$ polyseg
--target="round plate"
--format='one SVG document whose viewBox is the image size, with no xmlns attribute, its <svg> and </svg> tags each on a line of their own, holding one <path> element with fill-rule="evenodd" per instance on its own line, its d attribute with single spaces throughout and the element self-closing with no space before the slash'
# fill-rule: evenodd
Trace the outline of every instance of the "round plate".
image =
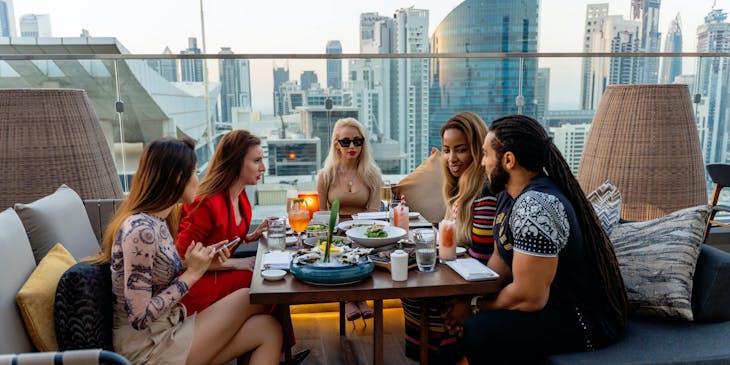
<svg viewBox="0 0 730 365">
<path fill-rule="evenodd" d="M 390 223 L 380 220 L 353 219 L 355 220 L 344 221 L 338 224 L 337 228 L 344 231 L 361 226 L 370 226 L 374 224 L 378 224 L 386 227 L 390 226 Z"/>
<path fill-rule="evenodd" d="M 297 236 L 287 236 L 285 241 L 287 246 L 290 246 L 296 244 L 297 240 Z"/>
<path fill-rule="evenodd" d="M 343 264 L 338 262 L 327 264 L 322 263 L 302 264 L 297 263 L 293 260 L 290 265 L 290 269 L 293 275 L 298 279 L 309 284 L 322 285 L 344 285 L 358 282 L 365 279 L 370 276 L 374 268 L 374 264 L 369 257 L 364 256 L 360 258 L 359 264 L 355 265 Z"/>
<path fill-rule="evenodd" d="M 270 269 L 262 271 L 261 270 L 261 275 L 264 279 L 272 281 L 280 280 L 283 279 L 286 274 L 286 270 L 274 269 Z"/>
<path fill-rule="evenodd" d="M 326 238 L 326 236 L 324 237 L 310 237 L 306 238 L 303 242 L 305 246 L 313 247 L 317 246 L 322 238 Z M 344 244 L 348 245 L 352 243 L 353 242 L 350 238 L 342 236 L 333 236 L 333 240 L 342 239 L 344 243 Z"/>
<path fill-rule="evenodd" d="M 407 236 L 407 232 L 401 228 L 392 226 L 384 227 L 383 230 L 387 233 L 387 237 L 377 238 L 370 238 L 365 235 L 365 233 L 368 228 L 367 226 L 363 226 L 355 228 L 346 231 L 346 235 L 352 239 L 355 242 L 365 247 L 374 248 L 381 247 L 395 242 L 402 238 Z"/>
<path fill-rule="evenodd" d="M 456 249 L 456 255 L 459 256 L 466 254 L 467 251 L 466 248 L 459 246 L 457 246 Z"/>
</svg>

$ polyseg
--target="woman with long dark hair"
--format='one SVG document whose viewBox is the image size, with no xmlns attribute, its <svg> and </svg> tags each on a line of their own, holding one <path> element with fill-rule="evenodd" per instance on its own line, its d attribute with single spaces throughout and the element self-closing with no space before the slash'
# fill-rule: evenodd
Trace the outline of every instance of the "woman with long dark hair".
<svg viewBox="0 0 730 365">
<path fill-rule="evenodd" d="M 248 289 L 238 290 L 223 298 L 209 308 L 189 317 L 185 316 L 186 308 L 179 302 L 207 270 L 213 261 L 225 261 L 228 252 L 216 253 L 217 245 L 206 247 L 199 243 L 188 246 L 185 258 L 182 262 L 174 246 L 177 231 L 178 203 L 191 203 L 198 184 L 194 144 L 190 140 L 162 139 L 151 142 L 145 149 L 131 184 L 130 194 L 120 207 L 105 232 L 102 252 L 95 263 L 111 262 L 112 288 L 116 298 L 113 334 L 114 349 L 135 364 L 222 364 L 248 352 L 252 363 L 274 364 L 278 362 L 282 339 L 281 328 L 274 318 L 263 313 L 265 307 L 250 304 Z"/>
<path fill-rule="evenodd" d="M 623 282 L 613 248 L 595 213 L 558 149 L 538 122 L 528 116 L 512 115 L 494 120 L 483 145 L 484 155 L 482 161 L 491 191 L 498 193 L 497 215 L 495 219 L 495 251 L 487 264 L 501 275 L 505 285 L 496 295 L 472 298 L 456 302 L 447 315 L 452 329 L 463 332 L 463 343 L 469 363 L 524 363 L 551 353 L 589 351 L 609 345 L 619 338 L 626 323 L 627 300 Z"/>
</svg>

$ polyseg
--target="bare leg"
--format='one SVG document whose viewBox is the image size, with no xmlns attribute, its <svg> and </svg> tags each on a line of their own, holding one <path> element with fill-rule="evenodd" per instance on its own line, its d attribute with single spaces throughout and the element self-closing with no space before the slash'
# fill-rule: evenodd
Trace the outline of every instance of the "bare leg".
<svg viewBox="0 0 730 365">
<path fill-rule="evenodd" d="M 206 309 L 196 315 L 195 329 L 189 355 L 186 364 L 206 364 L 217 358 L 224 348 L 232 347 L 226 350 L 236 353 L 228 359 L 229 360 L 254 349 L 255 345 L 246 344 L 233 340 L 243 328 L 246 321 L 254 315 L 264 313 L 264 306 L 249 304 L 249 298 L 248 289 L 240 289 L 216 302 Z M 281 338 L 281 330 L 278 323 L 273 332 L 278 332 L 278 337 Z M 277 348 L 276 354 L 277 360 L 279 351 Z M 279 338 L 279 348 L 282 342 Z M 275 333 L 272 338 L 276 339 Z"/>
<path fill-rule="evenodd" d="M 249 364 L 278 364 L 279 362 L 283 338 L 281 327 L 278 321 L 270 315 L 262 314 L 258 314 L 249 318 L 235 336 L 211 362 L 211 364 L 223 364 L 240 355 L 239 351 L 242 349 L 247 352 L 252 351 L 249 357 Z"/>
</svg>

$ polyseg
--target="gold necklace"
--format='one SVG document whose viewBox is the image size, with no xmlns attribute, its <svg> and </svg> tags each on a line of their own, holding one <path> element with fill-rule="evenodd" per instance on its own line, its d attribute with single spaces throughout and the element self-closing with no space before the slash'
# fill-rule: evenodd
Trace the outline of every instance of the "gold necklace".
<svg viewBox="0 0 730 365">
<path fill-rule="evenodd" d="M 353 184 L 354 186 L 354 181 L 357 176 L 357 173 L 356 173 L 351 176 L 345 176 L 346 181 L 348 179 L 350 180 L 348 181 L 347 182 L 348 188 L 348 192 L 350 193 L 354 192 L 352 190 Z M 342 173 L 344 176 L 345 171 L 341 170 L 340 173 Z"/>
</svg>

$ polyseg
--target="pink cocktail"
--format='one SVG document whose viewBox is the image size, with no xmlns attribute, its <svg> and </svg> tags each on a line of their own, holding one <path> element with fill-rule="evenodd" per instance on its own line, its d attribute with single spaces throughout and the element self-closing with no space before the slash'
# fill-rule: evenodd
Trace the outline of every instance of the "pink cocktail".
<svg viewBox="0 0 730 365">
<path fill-rule="evenodd" d="M 439 251 L 439 256 L 440 260 L 445 261 L 450 261 L 456 259 L 456 246 L 455 237 L 456 221 L 452 220 L 447 220 L 445 219 L 440 222 L 439 227 L 439 238 L 440 242 Z"/>
<path fill-rule="evenodd" d="M 393 208 L 393 225 L 401 228 L 408 232 L 409 228 L 409 208 L 405 204 L 401 204 Z"/>
</svg>

